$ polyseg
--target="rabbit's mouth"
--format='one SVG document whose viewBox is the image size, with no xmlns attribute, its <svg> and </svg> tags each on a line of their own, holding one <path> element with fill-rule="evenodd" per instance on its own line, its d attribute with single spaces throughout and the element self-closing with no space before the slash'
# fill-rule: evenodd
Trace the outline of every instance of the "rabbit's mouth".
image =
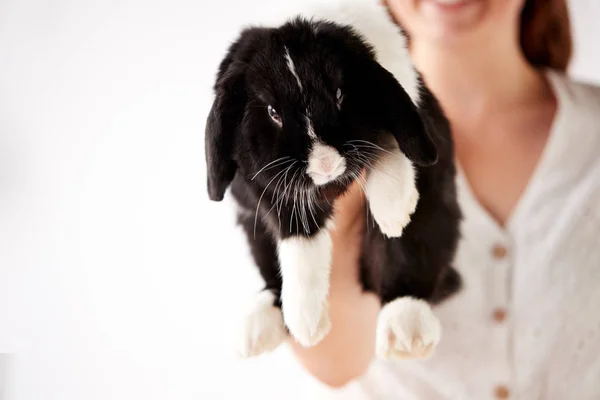
<svg viewBox="0 0 600 400">
<path fill-rule="evenodd" d="M 317 186 L 321 186 L 326 185 L 334 181 L 344 174 L 346 170 L 346 163 L 345 159 L 341 158 L 339 162 L 333 165 L 330 169 L 324 171 L 308 170 L 307 168 L 307 173 L 313 182 Z"/>
</svg>

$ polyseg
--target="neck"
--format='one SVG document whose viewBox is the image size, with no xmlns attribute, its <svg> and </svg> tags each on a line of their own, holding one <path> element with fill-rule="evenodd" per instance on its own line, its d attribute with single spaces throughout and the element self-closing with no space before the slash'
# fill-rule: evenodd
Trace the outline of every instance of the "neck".
<svg viewBox="0 0 600 400">
<path fill-rule="evenodd" d="M 542 75 L 525 60 L 520 51 L 517 40 L 506 40 L 510 35 L 499 34 L 494 37 L 481 40 L 479 45 L 472 43 L 462 46 L 451 44 L 447 46 L 440 44 L 422 43 L 418 41 L 412 41 L 411 52 L 416 66 L 423 75 L 424 79 L 439 99 L 450 119 L 471 119 L 494 112 L 510 111 L 538 102 L 540 98 L 548 95 L 548 87 Z"/>
</svg>

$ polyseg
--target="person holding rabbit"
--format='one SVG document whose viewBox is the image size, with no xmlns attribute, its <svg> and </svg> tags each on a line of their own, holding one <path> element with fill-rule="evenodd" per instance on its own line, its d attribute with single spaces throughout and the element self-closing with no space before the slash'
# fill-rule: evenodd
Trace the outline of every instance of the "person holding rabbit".
<svg viewBox="0 0 600 400">
<path fill-rule="evenodd" d="M 567 73 L 572 48 L 567 6 L 565 0 L 350 0 L 337 2 L 337 8 L 319 7 L 317 12 L 304 5 L 308 19 L 245 30 L 223 60 L 215 86 L 217 96 L 207 124 L 208 192 L 213 200 L 220 201 L 229 185 L 238 205 L 237 213 L 265 282 L 240 330 L 239 350 L 243 356 L 256 356 L 288 342 L 303 367 L 319 381 L 315 398 L 463 400 L 493 398 L 600 399 L 600 312 L 600 246 L 600 88 L 572 80 Z"/>
</svg>

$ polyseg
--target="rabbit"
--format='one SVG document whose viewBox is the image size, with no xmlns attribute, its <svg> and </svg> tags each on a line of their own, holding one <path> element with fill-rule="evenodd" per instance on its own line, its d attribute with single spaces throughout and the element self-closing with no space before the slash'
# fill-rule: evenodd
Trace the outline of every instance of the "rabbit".
<svg viewBox="0 0 600 400">
<path fill-rule="evenodd" d="M 368 220 L 376 222 L 365 230 L 359 276 L 364 290 L 376 293 L 381 301 L 376 334 L 376 354 L 383 359 L 430 358 L 441 337 L 441 326 L 431 307 L 459 290 L 462 282 L 452 264 L 460 234 L 461 213 L 456 199 L 454 154 L 449 122 L 436 99 L 412 63 L 407 48 L 406 36 L 381 3 L 365 0 L 348 0 L 320 5 L 303 2 L 298 10 L 284 13 L 280 22 L 251 23 L 243 28 L 219 64 L 214 85 L 214 100 L 206 120 L 205 145 L 209 200 L 220 202 L 229 188 L 237 206 L 237 222 L 242 227 L 265 285 L 252 301 L 238 334 L 237 351 L 241 357 L 252 357 L 275 349 L 291 335 L 301 346 L 310 347 L 320 342 L 331 329 L 328 307 L 329 279 L 332 256 L 333 203 L 358 179 L 368 203 Z"/>
</svg>

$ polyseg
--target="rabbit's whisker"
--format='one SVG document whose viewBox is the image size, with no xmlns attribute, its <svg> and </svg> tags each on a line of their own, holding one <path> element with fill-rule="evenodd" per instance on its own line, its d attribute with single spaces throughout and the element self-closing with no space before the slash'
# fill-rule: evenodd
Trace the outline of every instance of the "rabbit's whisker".
<svg viewBox="0 0 600 400">
<path fill-rule="evenodd" d="M 287 167 L 284 171 L 285 173 L 279 177 L 279 178 L 276 185 L 275 186 L 271 200 L 272 206 L 268 211 L 265 216 L 263 216 L 262 220 L 264 221 L 268 216 L 273 209 L 277 207 L 278 201 L 280 197 L 280 193 L 278 190 L 281 184 L 285 179 L 290 170 L 294 165 L 296 163 L 292 163 L 291 165 Z M 279 219 L 279 223 L 280 225 L 280 221 Z"/>
<path fill-rule="evenodd" d="M 293 163 L 288 169 L 285 174 L 284 177 L 284 181 L 283 190 L 277 198 L 275 204 L 277 207 L 277 215 L 279 224 L 279 228 L 281 231 L 281 208 L 282 210 L 284 200 L 285 200 L 288 188 L 291 184 L 297 171 L 297 168 L 291 178 L 290 183 L 287 182 L 287 178 L 289 171 L 294 165 Z"/>
<path fill-rule="evenodd" d="M 351 140 L 346 142 L 349 144 L 354 143 L 361 143 L 363 144 L 362 147 L 367 147 L 363 145 L 369 145 L 367 146 L 373 148 L 374 148 L 387 153 L 392 154 L 394 154 L 393 153 L 374 143 L 369 141 L 363 140 Z"/>
<path fill-rule="evenodd" d="M 284 157 L 279 158 L 270 162 L 264 166 L 257 172 L 255 173 L 251 179 L 252 180 L 254 180 L 260 173 L 277 166 L 283 165 L 289 162 L 294 161 L 292 160 L 286 160 L 290 158 L 288 156 L 284 156 Z"/>
<path fill-rule="evenodd" d="M 305 196 L 306 192 L 304 188 L 304 185 L 306 181 L 306 177 L 303 173 L 302 178 L 303 178 L 302 183 L 300 187 L 300 210 L 301 216 L 300 214 L 302 224 L 306 234 L 308 234 L 310 230 L 309 229 L 306 208 L 306 198 Z"/>
<path fill-rule="evenodd" d="M 376 154 L 366 152 L 362 152 L 358 150 L 352 150 L 347 153 L 354 155 L 355 159 L 369 168 L 382 173 L 386 175 L 395 180 L 400 182 L 401 180 L 400 178 L 389 171 L 378 168 L 376 165 L 380 166 L 381 165 Z"/>
<path fill-rule="evenodd" d="M 280 203 L 279 213 L 283 204 L 284 199 L 287 206 L 289 198 L 291 194 L 291 188 L 296 177 L 297 172 L 298 173 L 299 169 L 296 169 L 293 174 L 290 180 L 290 181 L 284 189 L 283 196 L 282 195 L 282 200 Z"/>
<path fill-rule="evenodd" d="M 255 211 L 254 230 L 254 238 L 256 235 L 256 226 L 257 222 L 258 212 L 262 199 L 268 188 L 275 179 L 283 173 L 285 172 L 285 169 L 276 174 L 269 182 L 261 194 Z"/>
<path fill-rule="evenodd" d="M 314 201 L 313 196 L 314 192 L 312 191 L 308 191 L 307 194 L 307 201 L 309 209 L 310 215 L 316 227 L 318 228 L 318 224 L 315 218 L 314 213 Z"/>
</svg>

